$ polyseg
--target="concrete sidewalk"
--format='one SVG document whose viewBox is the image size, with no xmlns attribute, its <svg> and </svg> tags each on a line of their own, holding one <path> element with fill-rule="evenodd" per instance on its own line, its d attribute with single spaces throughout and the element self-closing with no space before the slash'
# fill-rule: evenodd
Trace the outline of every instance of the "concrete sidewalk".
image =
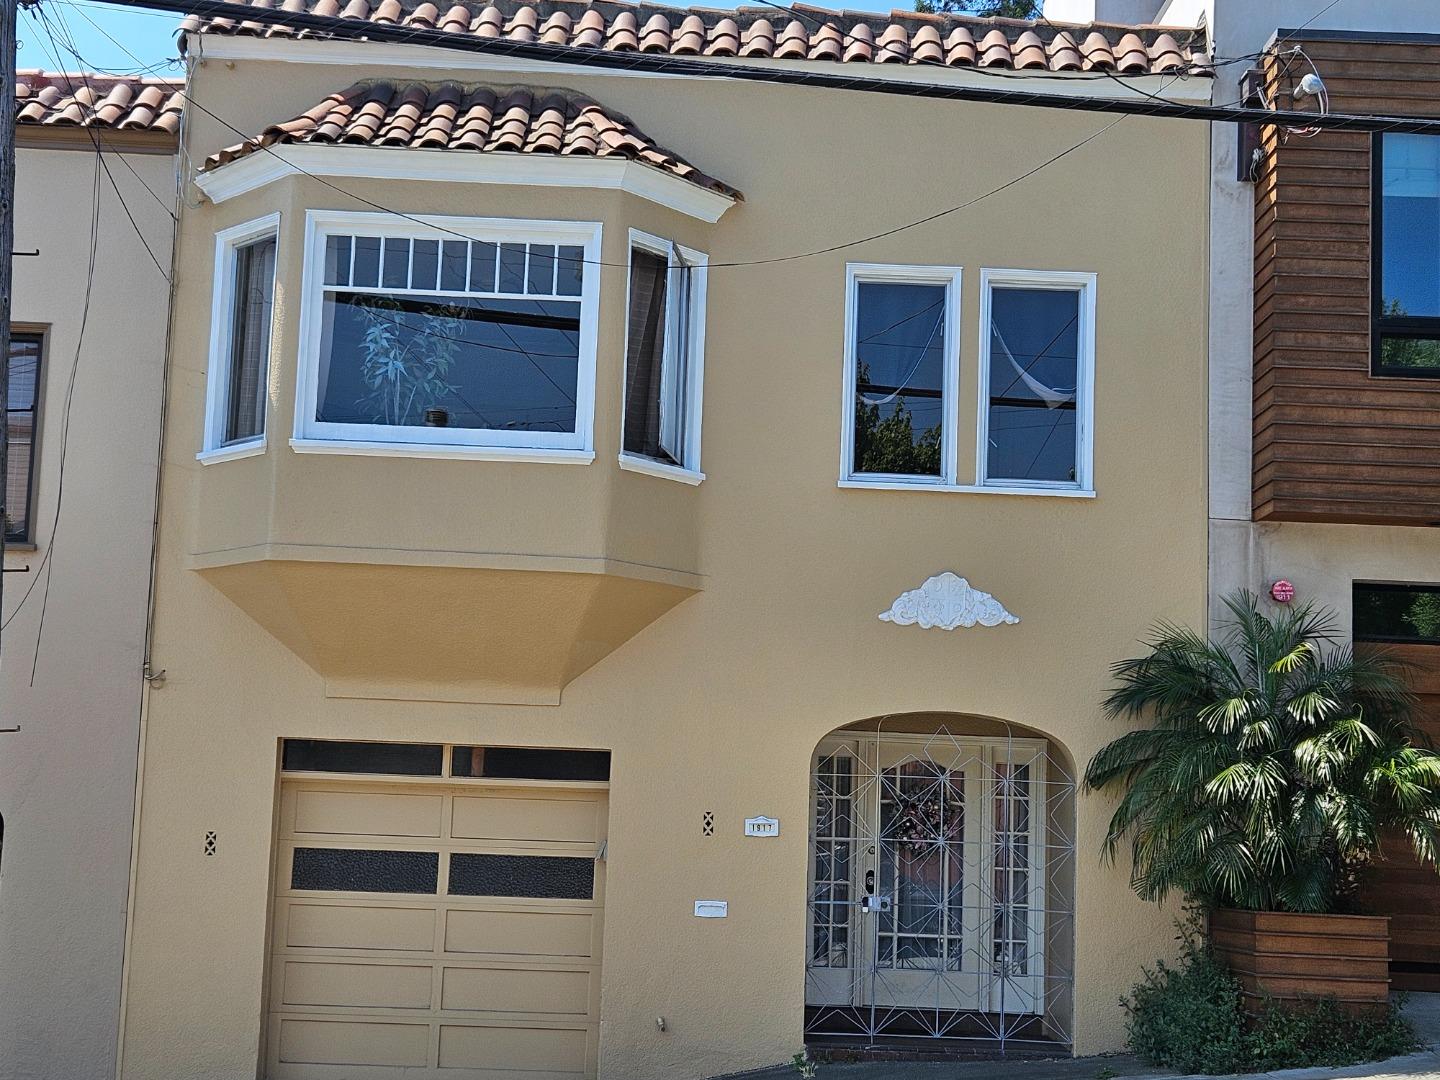
<svg viewBox="0 0 1440 1080">
<path fill-rule="evenodd" d="M 1149 1066 L 1130 1054 L 1042 1061 L 912 1062 L 879 1062 L 820 1065 L 817 1080 L 1103 1080 L 1110 1077 L 1131 1080 L 1215 1080 L 1211 1077 L 1187 1076 Z M 1417 994 L 1409 996 L 1404 1011 L 1425 1049 L 1417 1053 L 1384 1061 L 1340 1068 L 1310 1068 L 1248 1074 L 1235 1080 L 1440 1080 L 1440 994 Z M 789 1065 L 743 1075 L 746 1080 L 793 1080 L 799 1075 Z"/>
</svg>

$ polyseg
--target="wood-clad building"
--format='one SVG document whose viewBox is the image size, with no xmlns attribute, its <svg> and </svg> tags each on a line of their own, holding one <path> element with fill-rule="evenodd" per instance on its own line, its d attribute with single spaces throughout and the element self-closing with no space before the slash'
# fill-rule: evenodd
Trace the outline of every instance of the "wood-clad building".
<svg viewBox="0 0 1440 1080">
<path fill-rule="evenodd" d="M 1427 525 L 1440 524 L 1440 360 L 1440 325 L 1427 329 L 1422 323 L 1440 314 L 1440 303 L 1422 313 L 1401 310 L 1401 299 L 1380 288 L 1382 195 L 1373 178 L 1386 140 L 1430 138 L 1345 132 L 1306 133 L 1271 126 L 1264 130 L 1255 188 L 1254 405 L 1253 508 L 1254 520 Z M 1315 97 L 1296 93 L 1302 77 L 1315 71 L 1323 78 L 1331 111 L 1440 116 L 1440 38 L 1423 35 L 1363 35 L 1306 31 L 1291 39 L 1283 29 L 1276 34 L 1301 49 L 1268 57 L 1262 71 L 1266 99 L 1280 107 L 1314 108 Z"/>
</svg>

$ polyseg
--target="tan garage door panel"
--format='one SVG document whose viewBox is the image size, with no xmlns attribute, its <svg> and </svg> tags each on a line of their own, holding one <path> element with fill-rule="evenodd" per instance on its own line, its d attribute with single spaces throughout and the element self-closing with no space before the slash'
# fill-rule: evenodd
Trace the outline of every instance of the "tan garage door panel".
<svg viewBox="0 0 1440 1080">
<path fill-rule="evenodd" d="M 448 1011 L 475 1011 L 545 1014 L 585 1018 L 590 1012 L 590 972 L 581 970 L 537 970 L 472 967 L 446 967 L 442 974 L 441 1008 Z"/>
<path fill-rule="evenodd" d="M 444 914 L 446 922 L 444 947 L 447 952 L 567 958 L 590 958 L 594 949 L 594 916 L 588 912 L 576 913 L 451 909 Z"/>
<path fill-rule="evenodd" d="M 394 951 L 433 951 L 437 912 L 432 908 L 400 908 L 309 904 L 292 902 L 284 905 L 286 912 L 285 945 L 295 948 Z"/>
<path fill-rule="evenodd" d="M 481 1069 L 498 1072 L 524 1072 L 538 1077 L 553 1076 L 583 1076 L 586 1071 L 586 1049 L 589 1034 L 583 1029 L 459 1026 L 443 1025 L 440 1032 L 439 1064 L 441 1068 Z"/>
<path fill-rule="evenodd" d="M 294 830 L 296 834 L 317 834 L 437 837 L 442 833 L 443 796 L 368 792 L 352 792 L 328 790 L 301 790 L 296 793 Z"/>
<path fill-rule="evenodd" d="M 365 779 L 287 778 L 283 780 L 276 856 L 266 1080 L 594 1080 L 598 1062 L 604 863 L 594 858 L 605 837 L 607 796 L 603 789 Z"/>
<path fill-rule="evenodd" d="M 596 803 L 590 800 L 527 798 L 507 799 L 458 797 L 454 800 L 452 835 L 457 838 L 477 839 L 566 842 L 592 844 L 598 839 L 600 828 Z"/>
<path fill-rule="evenodd" d="M 368 1065 L 399 1067 L 424 1067 L 429 1055 L 429 1025 L 355 1021 L 283 1019 L 280 1026 L 280 1062 L 290 1064 Z"/>
<path fill-rule="evenodd" d="M 283 1004 L 337 1008 L 381 1008 L 428 1009 L 432 1006 L 433 969 L 430 965 L 421 966 L 305 961 L 284 963 L 284 989 Z"/>
</svg>

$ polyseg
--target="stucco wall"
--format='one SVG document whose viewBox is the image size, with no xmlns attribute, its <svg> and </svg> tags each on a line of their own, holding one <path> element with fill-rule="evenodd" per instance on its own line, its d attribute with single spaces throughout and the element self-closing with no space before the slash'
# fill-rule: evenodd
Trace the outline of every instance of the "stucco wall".
<svg viewBox="0 0 1440 1080">
<path fill-rule="evenodd" d="M 1204 619 L 1205 135 L 1203 126 L 1132 118 L 1029 180 L 964 212 L 847 251 L 763 266 L 712 270 L 709 291 L 702 486 L 677 493 L 662 479 L 618 473 L 621 268 L 603 269 L 595 463 L 588 466 L 331 458 L 327 485 L 287 447 L 295 366 L 292 328 L 280 325 L 266 457 L 197 466 L 214 231 L 266 206 L 355 208 L 355 202 L 310 181 L 289 180 L 242 205 L 203 206 L 183 215 L 175 365 L 157 598 L 156 661 L 169 675 L 151 699 L 123 1073 L 138 1078 L 250 1076 L 259 1055 L 277 740 L 304 737 L 595 747 L 613 750 L 601 1039 L 602 1077 L 687 1079 L 788 1059 L 802 1039 L 809 756 L 824 733 L 869 716 L 917 711 L 989 715 L 1048 733 L 1081 762 L 1115 731 L 1098 715 L 1108 671 L 1155 619 Z M 247 477 L 255 511 L 296 531 L 305 520 L 273 514 L 291 484 L 304 484 L 312 520 L 356 523 L 420 497 L 439 507 L 505 486 L 507 521 L 538 519 L 532 550 L 592 554 L 584 500 L 571 519 L 553 512 L 577 484 L 608 488 L 632 510 L 627 533 L 693 521 L 696 560 L 706 586 L 569 685 L 559 707 L 528 707 L 326 698 L 321 677 L 189 568 L 188 558 L 223 538 L 193 510 L 225 471 Z M 845 260 L 963 265 L 961 415 L 974 416 L 979 268 L 1083 269 L 1098 274 L 1095 499 L 837 489 Z M 790 89 L 571 75 L 526 81 L 564 83 L 630 115 L 650 136 L 745 191 L 747 202 L 688 239 L 719 264 L 805 251 L 888 229 L 997 186 L 1107 124 L 1111 118 Z M 1124 871 L 1098 862 L 1107 802 L 1085 797 L 1078 810 L 1075 1032 L 1081 1052 L 1119 1047 L 1124 1022 L 1115 1000 L 1172 941 L 1171 913 L 1138 902 Z M 407 212 L 512 213 L 606 221 L 605 262 L 624 259 L 622 225 L 653 222 L 657 212 L 626 195 L 345 180 L 340 186 Z M 297 114 L 356 75 L 340 66 L 209 61 L 197 70 L 194 97 L 245 132 Z M 945 633 L 879 622 L 894 597 L 944 568 L 964 574 L 1021 617 L 1019 625 Z M 502 535 L 449 512 L 407 516 L 409 547 L 486 552 Z M 192 160 L 236 137 L 192 114 Z M 283 237 L 276 308 L 294 304 L 295 240 Z M 740 820 L 760 812 L 781 818 L 779 839 L 746 842 Z M 693 919 L 697 897 L 729 899 L 728 920 Z M 202 856 L 205 831 L 218 831 L 220 855 Z M 701 838 L 701 814 L 715 812 L 718 836 Z M 255 524 L 237 512 L 237 537 Z"/>
<path fill-rule="evenodd" d="M 7 553 L 5 580 L 0 726 L 21 726 L 19 733 L 0 734 L 0 811 L 5 821 L 0 870 L 0 1078 L 68 1078 L 113 1076 L 126 909 L 168 289 L 121 206 L 120 195 L 161 264 L 168 264 L 175 169 L 171 154 L 106 156 L 119 196 L 102 170 L 94 283 L 82 341 L 95 163 L 94 151 L 22 148 L 18 150 L 15 249 L 40 255 L 14 259 L 13 323 L 45 332 L 34 503 L 36 549 Z M 66 401 L 73 377 L 68 440 L 65 436 Z M 64 507 L 56 518 L 64 456 Z M 36 653 L 42 610 L 45 630 Z"/>
</svg>

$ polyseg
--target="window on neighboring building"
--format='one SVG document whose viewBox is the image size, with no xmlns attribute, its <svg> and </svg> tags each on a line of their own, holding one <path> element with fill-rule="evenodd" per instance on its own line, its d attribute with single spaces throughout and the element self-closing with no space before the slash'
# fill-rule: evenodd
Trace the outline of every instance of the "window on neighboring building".
<svg viewBox="0 0 1440 1080">
<path fill-rule="evenodd" d="M 589 450 L 592 416 L 597 276 L 585 265 L 598 259 L 598 226 L 572 223 L 485 222 L 445 219 L 430 225 L 398 223 L 390 216 L 315 213 L 315 247 L 310 254 L 313 291 L 308 295 L 310 340 L 303 344 L 301 439 L 375 445 L 396 444 L 490 448 L 503 451 Z"/>
<path fill-rule="evenodd" d="M 5 500 L 5 540 L 24 544 L 32 539 L 32 506 L 39 383 L 44 339 L 39 333 L 12 330 L 10 338 L 7 410 L 9 440 Z"/>
<path fill-rule="evenodd" d="M 1353 587 L 1353 636 L 1356 641 L 1414 643 L 1440 645 L 1440 585 L 1382 584 L 1356 582 Z"/>
<path fill-rule="evenodd" d="M 1440 377 L 1440 137 L 1411 134 L 1377 134 L 1373 143 L 1374 187 L 1372 235 L 1375 239 L 1373 296 L 1372 371 L 1377 375 L 1412 377 Z"/>
<path fill-rule="evenodd" d="M 981 383 L 985 397 L 979 423 L 979 483 L 986 486 L 1090 489 L 1090 390 L 1093 350 L 1093 275 L 1085 274 L 982 270 L 981 299 Z"/>
<path fill-rule="evenodd" d="M 276 262 L 278 216 L 273 216 L 223 231 L 218 235 L 208 412 L 203 457 L 258 446 L 264 438 Z"/>
<path fill-rule="evenodd" d="M 870 266 L 849 267 L 846 355 L 846 422 L 843 441 L 842 480 L 932 485 L 954 483 L 954 415 L 958 367 L 957 313 L 960 272 L 955 268 Z"/>
<path fill-rule="evenodd" d="M 699 468 L 699 397 L 702 359 L 705 256 L 657 238 L 632 231 L 627 319 L 623 458 L 638 458 L 695 474 Z"/>
</svg>

